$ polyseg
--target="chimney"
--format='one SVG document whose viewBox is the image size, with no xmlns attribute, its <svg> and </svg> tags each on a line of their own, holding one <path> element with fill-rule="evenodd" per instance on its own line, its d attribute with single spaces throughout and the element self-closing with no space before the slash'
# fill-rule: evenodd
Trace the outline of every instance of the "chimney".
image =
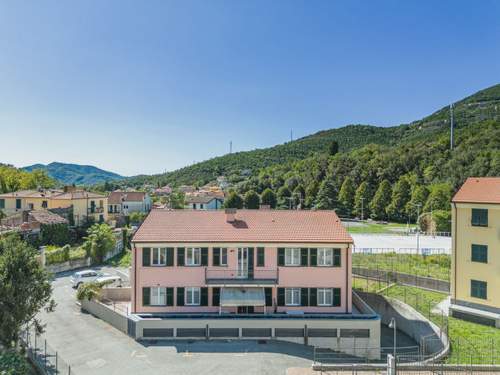
<svg viewBox="0 0 500 375">
<path fill-rule="evenodd" d="M 261 204 L 260 206 L 260 210 L 270 210 L 271 206 L 270 208 L 270 205 L 265 205 Z"/>
<path fill-rule="evenodd" d="M 235 215 L 236 215 L 237 210 L 234 208 L 226 208 L 225 211 L 226 218 L 226 222 L 231 223 L 236 221 Z"/>
<path fill-rule="evenodd" d="M 74 192 L 76 191 L 76 187 L 74 186 L 64 186 L 64 192 L 66 193 L 70 192 Z"/>
</svg>

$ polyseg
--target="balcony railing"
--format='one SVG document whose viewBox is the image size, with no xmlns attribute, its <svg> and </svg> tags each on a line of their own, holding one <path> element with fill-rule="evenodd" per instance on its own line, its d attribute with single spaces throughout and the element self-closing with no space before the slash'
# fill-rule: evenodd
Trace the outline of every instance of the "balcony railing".
<svg viewBox="0 0 500 375">
<path fill-rule="evenodd" d="M 104 212 L 104 207 L 90 207 L 88 210 L 88 212 L 89 214 L 102 213 Z"/>
<path fill-rule="evenodd" d="M 227 285 L 256 284 L 256 285 L 263 284 L 277 284 L 279 277 L 279 269 L 256 269 L 252 271 L 248 271 L 233 269 L 211 269 L 205 268 L 205 278 L 207 284 L 223 284 Z"/>
</svg>

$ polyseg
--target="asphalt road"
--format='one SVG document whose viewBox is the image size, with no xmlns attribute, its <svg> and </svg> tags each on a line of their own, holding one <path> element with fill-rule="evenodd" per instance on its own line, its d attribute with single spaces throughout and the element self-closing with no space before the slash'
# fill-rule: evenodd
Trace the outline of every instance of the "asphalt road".
<svg viewBox="0 0 500 375">
<path fill-rule="evenodd" d="M 289 367 L 310 367 L 312 360 L 312 348 L 290 343 L 271 341 L 264 343 L 253 341 L 197 341 L 193 342 L 183 341 L 158 341 L 154 343 L 143 344 L 135 341 L 103 321 L 81 311 L 76 303 L 75 292 L 70 285 L 69 274 L 57 276 L 53 283 L 54 289 L 53 295 L 57 303 L 55 312 L 41 314 L 42 320 L 47 324 L 44 336 L 51 347 L 58 351 L 59 358 L 71 366 L 72 374 L 81 375 L 111 375 L 115 374 L 126 375 L 149 374 L 207 374 L 211 375 L 234 374 L 244 375 L 259 374 L 285 374 Z M 104 272 L 115 273 L 114 269 L 104 268 Z"/>
</svg>

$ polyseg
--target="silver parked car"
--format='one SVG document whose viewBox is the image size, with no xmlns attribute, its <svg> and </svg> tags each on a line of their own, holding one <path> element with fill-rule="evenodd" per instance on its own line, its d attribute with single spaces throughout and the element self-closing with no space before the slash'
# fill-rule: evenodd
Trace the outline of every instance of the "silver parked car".
<svg viewBox="0 0 500 375">
<path fill-rule="evenodd" d="M 70 280 L 73 288 L 78 288 L 80 284 L 82 284 L 92 282 L 98 280 L 96 279 L 106 276 L 110 276 L 108 275 L 103 273 L 95 270 L 83 270 L 85 271 L 80 271 L 76 272 L 71 276 Z"/>
</svg>

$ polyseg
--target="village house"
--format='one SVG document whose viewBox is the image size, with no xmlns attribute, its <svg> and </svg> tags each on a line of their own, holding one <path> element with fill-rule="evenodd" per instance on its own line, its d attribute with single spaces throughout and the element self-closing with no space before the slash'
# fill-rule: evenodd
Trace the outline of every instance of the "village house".
<svg viewBox="0 0 500 375">
<path fill-rule="evenodd" d="M 127 216 L 131 213 L 136 212 L 145 213 L 149 212 L 152 207 L 152 202 L 150 197 L 147 193 L 143 192 L 133 191 L 114 191 L 109 195 L 108 200 L 108 213 L 110 216 L 123 215 Z"/>
</svg>

